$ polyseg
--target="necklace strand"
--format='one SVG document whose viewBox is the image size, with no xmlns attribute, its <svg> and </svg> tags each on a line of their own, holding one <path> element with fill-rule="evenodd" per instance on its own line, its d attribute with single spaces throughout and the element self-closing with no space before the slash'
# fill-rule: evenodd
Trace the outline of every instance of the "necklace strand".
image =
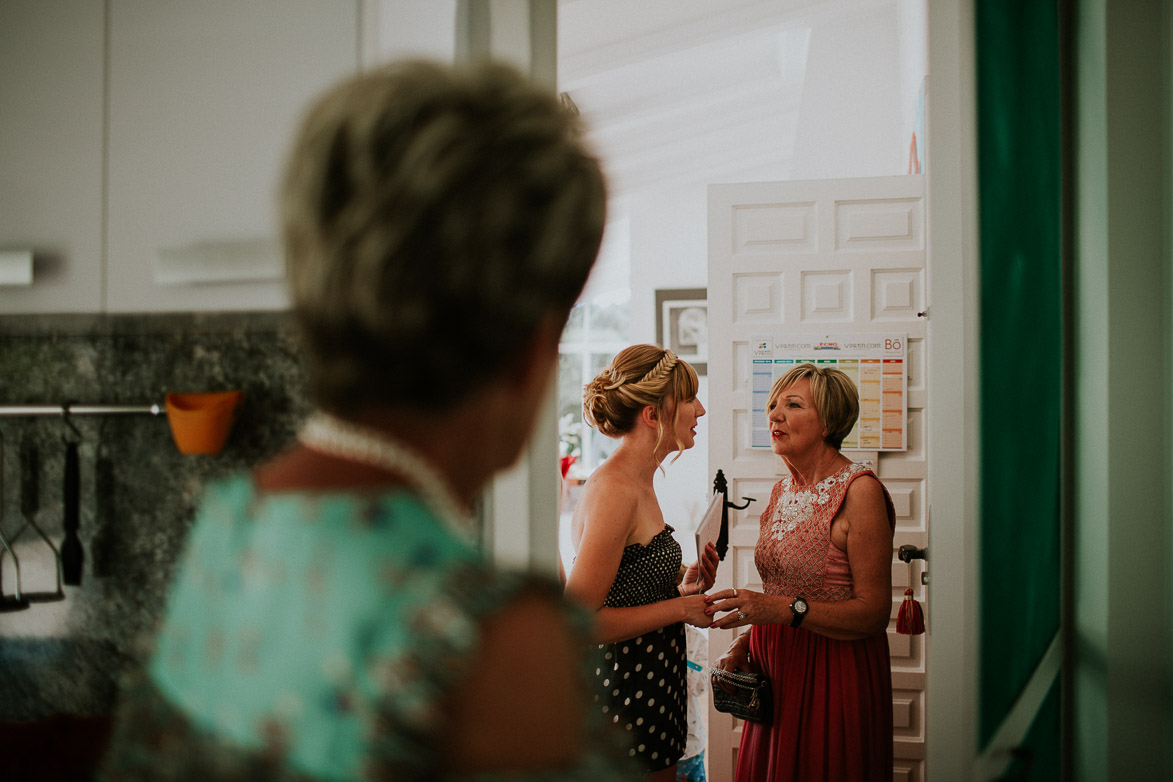
<svg viewBox="0 0 1173 782">
<path fill-rule="evenodd" d="M 445 523 L 466 536 L 472 534 L 472 518 L 462 508 L 446 480 L 414 450 L 382 433 L 341 420 L 324 412 L 317 412 L 309 417 L 298 434 L 298 441 L 312 450 L 385 469 L 402 477 Z"/>
</svg>

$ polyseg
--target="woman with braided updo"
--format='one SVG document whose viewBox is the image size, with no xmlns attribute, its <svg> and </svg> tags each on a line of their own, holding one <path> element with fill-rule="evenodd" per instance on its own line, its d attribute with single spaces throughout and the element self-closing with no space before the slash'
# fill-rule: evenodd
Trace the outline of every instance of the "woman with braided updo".
<svg viewBox="0 0 1173 782">
<path fill-rule="evenodd" d="M 601 433 L 622 442 L 586 482 L 571 523 L 576 555 L 566 591 L 596 612 L 595 635 L 600 644 L 595 668 L 596 700 L 608 721 L 626 730 L 631 740 L 630 753 L 642 762 L 650 780 L 675 780 L 676 765 L 684 750 L 687 732 L 685 623 L 704 628 L 710 625 L 705 592 L 714 582 L 719 557 L 710 543 L 702 559 L 683 570 L 681 549 L 664 520 L 652 482 L 664 459 L 694 446 L 696 422 L 706 412 L 696 396 L 698 383 L 695 371 L 672 352 L 653 345 L 638 345 L 623 349 L 603 371 L 585 387 L 584 419 Z"/>
</svg>

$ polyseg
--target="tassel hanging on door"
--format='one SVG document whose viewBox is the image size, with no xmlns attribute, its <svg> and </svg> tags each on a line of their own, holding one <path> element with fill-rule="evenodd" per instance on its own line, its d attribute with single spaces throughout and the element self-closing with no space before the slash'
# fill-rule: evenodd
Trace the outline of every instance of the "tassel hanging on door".
<svg viewBox="0 0 1173 782">
<path fill-rule="evenodd" d="M 925 629 L 924 619 L 922 608 L 913 596 L 914 592 L 912 588 L 906 588 L 904 599 L 899 610 L 896 625 L 897 634 L 912 635 L 924 634 Z"/>
</svg>

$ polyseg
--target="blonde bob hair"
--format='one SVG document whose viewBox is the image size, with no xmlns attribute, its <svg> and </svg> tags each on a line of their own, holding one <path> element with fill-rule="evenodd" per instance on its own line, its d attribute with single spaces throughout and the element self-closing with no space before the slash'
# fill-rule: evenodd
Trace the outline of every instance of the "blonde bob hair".
<svg viewBox="0 0 1173 782">
<path fill-rule="evenodd" d="M 804 379 L 808 380 L 813 403 L 826 433 L 825 442 L 837 450 L 855 425 L 859 415 L 858 390 L 853 381 L 842 371 L 827 367 L 819 367 L 810 363 L 803 363 L 787 371 L 773 383 L 769 398 L 771 405 L 787 389 Z"/>
<path fill-rule="evenodd" d="M 665 415 L 672 410 L 671 428 L 678 453 L 684 445 L 674 433 L 681 403 L 695 398 L 698 388 L 696 371 L 673 352 L 654 345 L 642 344 L 624 348 L 584 389 L 583 415 L 586 423 L 608 437 L 618 438 L 633 430 L 641 410 L 648 405 L 656 408 L 661 414 L 658 418 L 658 435 L 655 448 L 659 447 L 665 432 Z"/>
</svg>

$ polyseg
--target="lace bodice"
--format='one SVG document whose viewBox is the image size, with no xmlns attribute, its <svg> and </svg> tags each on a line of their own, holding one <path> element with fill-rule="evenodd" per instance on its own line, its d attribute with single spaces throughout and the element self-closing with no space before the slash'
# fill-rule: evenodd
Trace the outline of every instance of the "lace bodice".
<svg viewBox="0 0 1173 782">
<path fill-rule="evenodd" d="M 774 487 L 769 504 L 760 517 L 760 536 L 755 552 L 755 563 L 767 594 L 798 595 L 820 602 L 834 602 L 849 599 L 852 595 L 852 580 L 845 553 L 833 544 L 830 537 L 831 523 L 841 506 L 851 482 L 862 475 L 875 475 L 861 464 L 852 463 L 816 484 L 808 486 L 795 485 L 791 476 L 783 477 Z"/>
</svg>

